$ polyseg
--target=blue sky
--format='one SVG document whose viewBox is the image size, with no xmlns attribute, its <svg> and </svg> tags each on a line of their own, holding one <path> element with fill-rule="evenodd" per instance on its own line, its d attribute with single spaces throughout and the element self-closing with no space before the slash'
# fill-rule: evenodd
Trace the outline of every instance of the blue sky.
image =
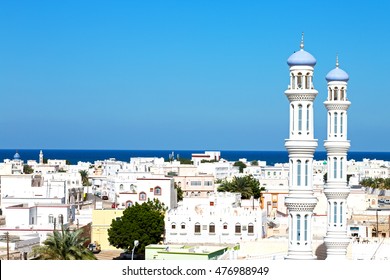
<svg viewBox="0 0 390 280">
<path fill-rule="evenodd" d="M 301 33 L 305 31 L 305 49 L 317 59 L 314 75 L 314 84 L 319 93 L 315 101 L 315 136 L 318 140 L 318 150 L 324 150 L 323 143 L 326 137 L 326 110 L 323 104 L 326 98 L 326 75 L 335 65 L 335 57 L 338 52 L 341 67 L 350 75 L 348 95 L 350 101 L 348 137 L 351 141 L 351 151 L 389 151 L 390 117 L 390 97 L 388 69 L 390 62 L 389 4 L 384 1 L 332 1 L 189 1 L 33 1 L 1 0 L 0 5 L 0 127 L 1 135 L 0 148 L 21 149 L 26 148 L 49 149 L 116 149 L 285 150 L 284 141 L 288 136 L 288 101 L 284 93 L 290 80 L 286 59 L 299 48 Z"/>
</svg>

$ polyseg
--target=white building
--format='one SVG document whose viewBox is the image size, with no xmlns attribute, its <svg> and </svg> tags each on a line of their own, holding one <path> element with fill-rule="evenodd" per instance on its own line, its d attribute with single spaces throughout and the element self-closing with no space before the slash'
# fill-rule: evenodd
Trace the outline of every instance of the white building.
<svg viewBox="0 0 390 280">
<path fill-rule="evenodd" d="M 206 197 L 185 197 L 182 204 L 178 207 L 167 212 L 165 219 L 166 235 L 166 243 L 209 243 L 218 244 L 225 243 L 234 244 L 243 241 L 253 241 L 263 237 L 265 230 L 265 221 L 264 212 L 257 208 L 253 209 L 250 207 L 241 207 L 241 201 L 240 194 L 232 193 L 216 193 Z"/>
</svg>

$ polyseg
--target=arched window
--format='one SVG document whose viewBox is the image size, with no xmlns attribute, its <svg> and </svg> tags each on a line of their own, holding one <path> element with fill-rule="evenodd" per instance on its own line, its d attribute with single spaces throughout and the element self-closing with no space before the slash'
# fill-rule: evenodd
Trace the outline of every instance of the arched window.
<svg viewBox="0 0 390 280">
<path fill-rule="evenodd" d="M 215 224 L 214 223 L 210 223 L 209 226 L 209 234 L 215 234 Z"/>
<path fill-rule="evenodd" d="M 297 214 L 297 240 L 300 241 L 301 231 L 301 215 L 299 214 Z"/>
<path fill-rule="evenodd" d="M 119 189 L 122 191 L 124 188 L 123 184 L 120 184 Z"/>
<path fill-rule="evenodd" d="M 344 101 L 345 99 L 345 90 L 343 86 L 340 90 L 340 100 Z"/>
<path fill-rule="evenodd" d="M 133 206 L 133 202 L 129 200 L 127 201 L 126 202 L 126 206 L 127 208 Z"/>
<path fill-rule="evenodd" d="M 340 205 L 340 223 L 342 227 L 343 219 L 343 202 L 341 202 Z"/>
<path fill-rule="evenodd" d="M 308 217 L 307 213 L 304 217 L 304 240 L 307 241 L 308 239 Z"/>
<path fill-rule="evenodd" d="M 334 90 L 334 100 L 338 100 L 339 98 L 338 99 L 339 91 L 337 87 L 335 87 Z"/>
<path fill-rule="evenodd" d="M 146 201 L 147 196 L 145 192 L 141 192 L 139 195 L 139 200 L 142 201 Z"/>
<path fill-rule="evenodd" d="M 161 195 L 161 187 L 158 186 L 154 188 L 154 195 Z"/>
<path fill-rule="evenodd" d="M 185 230 L 186 228 L 186 224 L 185 223 L 181 223 L 181 230 Z"/>
<path fill-rule="evenodd" d="M 337 222 L 337 203 L 336 202 L 332 203 L 334 204 L 334 224 L 338 223 Z"/>
<path fill-rule="evenodd" d="M 334 133 L 336 134 L 338 129 L 337 128 L 338 118 L 338 114 L 336 111 L 334 114 Z"/>
<path fill-rule="evenodd" d="M 307 159 L 305 162 L 305 186 L 308 186 L 308 181 L 309 175 L 308 177 L 309 173 L 308 175 L 309 171 L 309 162 Z"/>
<path fill-rule="evenodd" d="M 301 186 L 301 160 L 298 160 L 297 163 L 297 185 L 300 186 Z"/>
<path fill-rule="evenodd" d="M 343 158 L 344 157 L 340 158 L 340 178 L 343 178 Z"/>
<path fill-rule="evenodd" d="M 302 129 L 302 105 L 300 105 L 302 104 L 298 105 L 298 128 L 299 134 Z"/>
<path fill-rule="evenodd" d="M 248 228 L 248 234 L 254 234 L 254 227 L 253 223 L 249 223 Z"/>
<path fill-rule="evenodd" d="M 173 222 L 171 225 L 171 229 L 174 230 L 176 229 L 176 223 Z"/>
<path fill-rule="evenodd" d="M 333 176 L 335 180 L 337 177 L 337 159 L 335 156 L 333 159 L 334 169 L 334 173 L 333 171 L 334 175 L 333 173 L 334 176 Z"/>
<path fill-rule="evenodd" d="M 332 99 L 332 91 L 330 87 L 328 89 L 328 101 L 331 101 Z"/>
<path fill-rule="evenodd" d="M 306 129 L 309 134 L 310 126 L 310 105 L 307 105 L 306 114 L 307 115 L 306 118 Z"/>
<path fill-rule="evenodd" d="M 343 134 L 343 123 L 344 113 L 340 113 L 340 134 Z"/>
<path fill-rule="evenodd" d="M 236 223 L 235 228 L 235 234 L 241 234 L 241 227 L 240 223 Z"/>
<path fill-rule="evenodd" d="M 302 84 L 302 73 L 298 73 L 297 80 L 297 85 L 298 89 L 301 89 L 303 85 Z"/>
<path fill-rule="evenodd" d="M 306 76 L 306 83 L 305 88 L 308 89 L 310 88 L 310 80 L 311 78 L 310 73 L 307 73 Z"/>
<path fill-rule="evenodd" d="M 223 230 L 226 231 L 227 231 L 228 227 L 228 225 L 229 224 L 225 223 L 223 225 Z"/>
<path fill-rule="evenodd" d="M 291 115 L 292 125 L 291 123 L 292 127 L 292 131 L 294 131 L 295 127 L 295 119 L 294 115 L 295 116 L 294 106 L 295 105 L 291 104 L 291 111 L 292 117 Z"/>
<path fill-rule="evenodd" d="M 194 233 L 197 234 L 201 234 L 201 227 L 200 223 L 196 223 L 194 226 Z"/>
</svg>

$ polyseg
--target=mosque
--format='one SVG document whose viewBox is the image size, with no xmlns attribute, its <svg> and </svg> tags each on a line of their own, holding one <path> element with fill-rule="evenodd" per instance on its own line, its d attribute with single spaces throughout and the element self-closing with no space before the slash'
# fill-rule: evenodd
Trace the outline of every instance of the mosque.
<svg viewBox="0 0 390 280">
<path fill-rule="evenodd" d="M 316 259 L 312 249 L 312 222 L 313 210 L 317 203 L 317 199 L 314 195 L 313 188 L 313 156 L 318 144 L 314 136 L 313 103 L 318 93 L 313 84 L 313 77 L 316 60 L 310 53 L 304 50 L 304 39 L 303 33 L 299 51 L 294 52 L 287 60 L 290 73 L 290 82 L 285 94 L 289 101 L 290 114 L 289 127 L 289 138 L 285 140 L 285 146 L 289 155 L 289 191 L 285 201 L 286 206 L 289 212 L 289 223 L 288 250 L 286 259 L 311 260 Z M 351 103 L 347 98 L 347 83 L 349 79 L 349 75 L 339 67 L 338 57 L 336 57 L 336 68 L 330 71 L 326 76 L 328 88 L 327 98 L 324 104 L 328 112 L 327 123 L 327 138 L 324 142 L 324 146 L 327 152 L 327 180 L 324 190 L 327 200 L 327 231 L 324 241 L 327 253 L 327 259 L 346 259 L 347 248 L 351 240 L 347 233 L 346 203 L 350 190 L 347 184 L 347 152 L 351 144 L 347 138 L 347 111 Z"/>
</svg>

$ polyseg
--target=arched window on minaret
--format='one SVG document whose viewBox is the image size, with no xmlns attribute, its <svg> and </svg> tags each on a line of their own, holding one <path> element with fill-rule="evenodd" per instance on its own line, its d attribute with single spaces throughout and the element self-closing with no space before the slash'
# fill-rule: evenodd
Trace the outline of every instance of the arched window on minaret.
<svg viewBox="0 0 390 280">
<path fill-rule="evenodd" d="M 310 80 L 311 78 L 310 73 L 307 73 L 306 75 L 306 79 L 305 83 L 306 81 L 305 89 L 310 89 Z"/>
<path fill-rule="evenodd" d="M 343 133 L 343 126 L 344 118 L 344 114 L 342 111 L 340 114 L 340 133 L 342 138 L 343 134 L 342 136 Z"/>
<path fill-rule="evenodd" d="M 302 73 L 299 72 L 297 76 L 297 85 L 298 89 L 302 89 Z"/>
<path fill-rule="evenodd" d="M 343 202 L 341 202 L 340 205 L 340 226 L 343 226 Z"/>
<path fill-rule="evenodd" d="M 340 90 L 340 99 L 341 101 L 345 101 L 345 90 L 343 86 Z"/>
<path fill-rule="evenodd" d="M 301 215 L 299 214 L 297 214 L 297 241 L 300 241 L 301 237 L 300 239 L 301 235 Z"/>
<path fill-rule="evenodd" d="M 340 160 L 340 178 L 343 178 L 343 157 L 341 157 Z"/>
<path fill-rule="evenodd" d="M 305 163 L 305 186 L 308 186 L 309 170 L 309 160 L 306 160 Z"/>
<path fill-rule="evenodd" d="M 328 210 L 329 212 L 327 216 L 328 218 L 328 224 L 332 223 L 331 222 L 331 203 L 332 202 L 328 201 Z"/>
<path fill-rule="evenodd" d="M 294 221 L 293 216 L 290 212 L 290 218 L 291 226 L 289 232 L 290 237 L 289 239 L 291 244 L 291 240 L 293 240 L 294 236 L 293 232 L 294 233 L 293 227 L 294 229 Z"/>
<path fill-rule="evenodd" d="M 297 163 L 297 186 L 301 186 L 301 160 L 298 160 Z"/>
<path fill-rule="evenodd" d="M 308 216 L 310 215 L 306 214 L 304 217 L 304 241 L 307 241 L 308 239 Z"/>
<path fill-rule="evenodd" d="M 334 100 L 338 100 L 339 98 L 338 99 L 339 92 L 338 87 L 335 87 L 334 90 Z"/>
<path fill-rule="evenodd" d="M 298 106 L 298 134 L 301 134 L 302 128 L 302 106 L 300 103 Z"/>
<path fill-rule="evenodd" d="M 328 87 L 328 101 L 331 101 L 332 99 L 332 91 L 331 87 Z"/>
<path fill-rule="evenodd" d="M 306 114 L 307 115 L 306 118 L 306 126 L 307 134 L 309 134 L 310 128 L 310 105 L 311 104 L 307 105 Z"/>
<path fill-rule="evenodd" d="M 291 115 L 292 129 L 292 134 L 294 134 L 295 124 L 295 115 L 294 106 L 295 105 L 291 104 L 291 109 L 292 117 Z"/>
<path fill-rule="evenodd" d="M 331 125 L 328 125 L 328 137 L 331 137 L 332 131 Z M 329 111 L 328 116 L 328 124 L 331 124 L 331 114 Z"/>
<path fill-rule="evenodd" d="M 337 127 L 338 119 L 338 114 L 336 111 L 334 114 L 334 133 L 335 135 L 333 136 L 337 137 L 337 129 L 338 131 Z"/>
<path fill-rule="evenodd" d="M 295 81 L 296 83 L 294 73 L 291 73 L 290 84 L 291 89 L 295 89 Z"/>
<path fill-rule="evenodd" d="M 290 160 L 291 172 L 290 177 L 290 181 L 293 182 L 294 182 L 294 178 L 295 180 L 294 175 L 294 165 L 293 160 Z"/>
<path fill-rule="evenodd" d="M 334 172 L 333 176 L 335 180 L 337 177 L 337 159 L 335 156 L 333 159 L 334 168 L 333 172 L 334 170 L 333 174 Z"/>
<path fill-rule="evenodd" d="M 334 221 L 334 226 L 336 226 L 337 220 L 337 203 L 335 202 L 333 203 L 334 209 L 334 220 L 333 223 Z"/>
</svg>

